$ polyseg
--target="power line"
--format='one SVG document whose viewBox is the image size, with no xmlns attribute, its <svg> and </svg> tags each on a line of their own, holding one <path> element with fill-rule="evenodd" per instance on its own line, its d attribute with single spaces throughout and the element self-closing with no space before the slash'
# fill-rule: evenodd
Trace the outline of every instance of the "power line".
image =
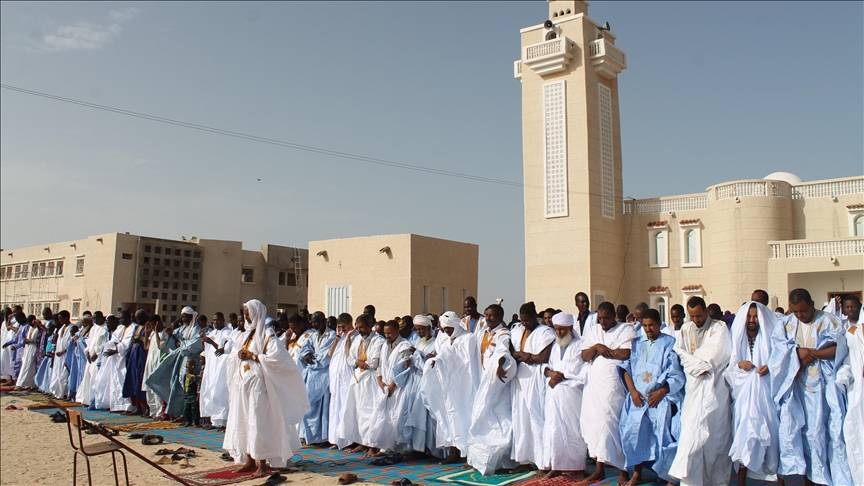
<svg viewBox="0 0 864 486">
<path fill-rule="evenodd" d="M 426 167 L 381 159 L 305 145 L 248 134 L 148 114 L 84 101 L 43 92 L 36 91 L 5 84 L 0 84 L 0 88 L 21 93 L 90 108 L 195 130 L 298 150 L 379 165 L 449 177 L 521 188 L 543 189 L 543 186 L 532 185 L 516 182 Z M 570 194 L 575 194 L 601 196 L 597 194 L 574 191 L 566 191 Z M 619 201 L 624 198 L 616 197 Z"/>
</svg>

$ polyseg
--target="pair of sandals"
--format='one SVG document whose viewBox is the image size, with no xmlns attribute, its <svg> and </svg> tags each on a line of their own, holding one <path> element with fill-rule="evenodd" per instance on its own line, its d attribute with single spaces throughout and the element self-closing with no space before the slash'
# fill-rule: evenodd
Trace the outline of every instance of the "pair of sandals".
<svg viewBox="0 0 864 486">
<path fill-rule="evenodd" d="M 159 460 L 155 461 L 156 464 L 163 465 L 172 465 L 177 464 L 181 468 L 195 467 L 189 463 L 189 458 L 175 454 L 170 457 L 166 456 L 162 456 Z"/>
<path fill-rule="evenodd" d="M 165 455 L 178 456 L 192 458 L 196 457 L 196 454 L 194 450 L 183 447 L 175 450 L 167 449 L 161 449 L 156 452 L 155 455 L 160 456 L 167 456 Z"/>
<path fill-rule="evenodd" d="M 348 485 L 354 483 L 358 481 L 358 475 L 351 473 L 345 473 L 338 478 L 338 484 L 343 485 Z"/>
<path fill-rule="evenodd" d="M 50 415 L 50 418 L 51 422 L 56 423 L 66 423 L 68 420 L 65 413 L 61 412 L 62 411 L 58 411 Z"/>
<path fill-rule="evenodd" d="M 127 436 L 128 439 L 141 439 L 142 445 L 158 445 L 164 443 L 164 439 L 161 435 L 152 434 L 134 433 Z"/>
<path fill-rule="evenodd" d="M 260 484 L 263 486 L 272 486 L 284 483 L 288 481 L 286 477 L 280 473 L 277 472 L 269 476 L 265 482 Z"/>
<path fill-rule="evenodd" d="M 373 460 L 370 464 L 374 466 L 385 466 L 394 465 L 402 462 L 403 460 L 402 456 L 398 454 L 393 454 L 395 455 L 387 456 Z"/>
</svg>

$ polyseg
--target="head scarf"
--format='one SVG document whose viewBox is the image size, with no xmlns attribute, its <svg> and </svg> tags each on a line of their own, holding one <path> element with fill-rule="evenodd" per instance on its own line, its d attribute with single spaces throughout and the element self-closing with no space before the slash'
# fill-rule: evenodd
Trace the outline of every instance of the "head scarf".
<svg viewBox="0 0 864 486">
<path fill-rule="evenodd" d="M 552 316 L 552 321 L 553 325 L 568 326 L 572 327 L 574 324 L 574 317 L 572 314 L 560 312 Z"/>
<path fill-rule="evenodd" d="M 453 333 L 449 336 L 452 340 L 462 334 L 465 330 L 461 324 L 461 319 L 452 311 L 448 311 L 439 316 L 439 326 L 443 329 L 450 328 L 454 329 Z"/>
<path fill-rule="evenodd" d="M 770 348 L 770 339 L 777 320 L 775 314 L 762 304 L 753 301 L 749 301 L 743 304 L 735 316 L 731 329 L 732 339 L 732 349 L 730 361 L 736 367 L 741 360 L 752 361 L 754 365 L 758 363 L 767 364 Z M 746 320 L 751 304 L 755 304 L 757 308 L 757 316 L 760 328 L 753 351 L 754 355 L 751 360 L 746 329 Z"/>
<path fill-rule="evenodd" d="M 197 320 L 198 314 L 192 307 L 188 306 L 185 306 L 181 311 L 181 315 L 186 314 L 190 314 L 192 315 L 191 324 L 197 324 Z"/>
<path fill-rule="evenodd" d="M 254 329 L 255 333 L 253 340 L 250 346 L 250 351 L 256 354 L 262 353 L 264 349 L 268 335 L 269 326 L 267 322 L 267 310 L 265 305 L 258 300 L 252 299 L 243 305 L 248 311 L 251 323 L 246 330 Z"/>
<path fill-rule="evenodd" d="M 413 320 L 414 325 L 417 325 L 425 327 L 432 327 L 432 320 L 430 316 L 424 315 L 416 315 Z"/>
<path fill-rule="evenodd" d="M 399 330 L 403 332 L 406 328 L 407 329 L 413 325 L 412 320 L 407 318 L 401 318 L 399 321 Z"/>
</svg>

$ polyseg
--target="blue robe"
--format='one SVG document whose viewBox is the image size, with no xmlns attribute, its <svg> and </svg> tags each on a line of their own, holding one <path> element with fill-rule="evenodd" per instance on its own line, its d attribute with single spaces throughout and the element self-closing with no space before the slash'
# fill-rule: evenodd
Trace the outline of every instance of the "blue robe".
<svg viewBox="0 0 864 486">
<path fill-rule="evenodd" d="M 13 367 L 14 373 L 13 377 L 16 381 L 19 376 L 22 364 L 24 341 L 27 337 L 30 329 L 30 325 L 25 323 L 19 326 L 18 330 L 9 348 L 14 349 Z"/>
<path fill-rule="evenodd" d="M 142 389 L 144 378 L 144 371 L 147 355 L 143 340 L 144 334 L 144 326 L 134 323 L 133 338 L 131 346 L 127 353 L 127 358 L 126 363 L 127 369 L 122 392 L 123 398 L 130 398 L 137 401 L 132 404 L 140 407 L 146 407 L 146 393 Z"/>
<path fill-rule="evenodd" d="M 329 388 L 329 367 L 331 358 L 328 354 L 330 347 L 336 336 L 335 332 L 328 328 L 316 350 L 315 343 L 319 338 L 318 332 L 314 331 L 299 352 L 302 358 L 311 353 L 314 357 L 314 362 L 306 365 L 305 360 L 301 358 L 305 366 L 302 370 L 302 374 L 311 410 L 304 417 L 300 424 L 300 437 L 304 439 L 307 444 L 315 444 L 328 441 L 330 398 L 331 394 Z"/>
<path fill-rule="evenodd" d="M 421 386 L 424 366 L 428 355 L 435 351 L 435 339 L 431 338 L 426 341 L 424 349 L 416 348 L 419 337 L 412 344 L 415 348 L 413 355 L 397 362 L 393 370 L 394 380 L 399 387 L 404 389 L 403 407 L 400 413 L 398 423 L 403 426 L 396 429 L 396 443 L 405 444 L 409 450 L 429 453 L 436 457 L 443 457 L 443 451 L 435 446 L 435 432 L 436 428 L 435 419 L 425 406 Z M 412 364 L 406 370 L 404 364 L 408 358 Z"/>
<path fill-rule="evenodd" d="M 166 402 L 165 414 L 175 417 L 182 416 L 184 405 L 184 380 L 186 373 L 186 362 L 192 360 L 195 364 L 195 373 L 200 372 L 200 358 L 203 348 L 199 334 L 200 328 L 195 322 L 181 326 L 163 341 L 162 352 L 167 354 L 160 364 L 145 380 L 146 385 L 162 400 Z"/>
<path fill-rule="evenodd" d="M 79 330 L 75 336 L 79 338 L 76 343 L 75 341 L 70 342 L 67 352 L 64 356 L 65 365 L 69 368 L 69 391 L 68 396 L 74 398 L 83 379 L 85 367 L 88 362 L 85 352 L 88 334 L 81 335 L 83 331 Z"/>
<path fill-rule="evenodd" d="M 780 462 L 778 473 L 782 475 L 805 475 L 815 483 L 830 485 L 852 485 L 851 474 L 846 457 L 842 427 L 846 412 L 846 395 L 836 384 L 836 374 L 848 352 L 843 328 L 835 319 L 817 309 L 813 319 L 816 349 L 823 349 L 836 344 L 835 360 L 817 360 L 802 370 L 797 354 L 796 333 L 800 323 L 794 315 L 789 316 L 775 327 L 771 340 L 771 353 L 768 364 L 771 378 L 771 392 L 780 417 Z"/>
<path fill-rule="evenodd" d="M 36 380 L 36 384 L 39 390 L 43 392 L 48 392 L 50 387 L 51 371 L 55 357 L 47 355 L 48 352 L 53 354 L 54 348 L 54 344 L 53 339 L 56 334 L 56 330 L 45 339 L 47 341 L 45 350 L 46 354 L 42 360 L 37 371 Z"/>
<path fill-rule="evenodd" d="M 661 478 L 666 481 L 676 481 L 668 473 L 677 451 L 677 441 L 680 434 L 680 415 L 683 399 L 683 390 L 686 380 L 680 361 L 674 350 L 676 340 L 672 337 L 662 333 L 649 349 L 650 342 L 643 332 L 633 343 L 630 359 L 618 365 L 623 382 L 624 371 L 630 374 L 636 389 L 644 398 L 642 407 L 635 407 L 629 390 L 623 404 L 620 425 L 621 438 L 626 470 L 632 470 L 637 465 L 645 463 Z M 653 409 L 647 405 L 648 394 L 661 388 L 667 383 L 670 390 Z"/>
</svg>

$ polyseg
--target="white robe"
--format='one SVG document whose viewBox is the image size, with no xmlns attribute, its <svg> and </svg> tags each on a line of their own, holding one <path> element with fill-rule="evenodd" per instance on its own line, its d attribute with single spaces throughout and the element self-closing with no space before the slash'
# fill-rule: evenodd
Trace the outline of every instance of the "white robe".
<svg viewBox="0 0 864 486">
<path fill-rule="evenodd" d="M 122 411 L 130 411 L 134 409 L 129 398 L 123 398 L 122 393 L 127 370 L 126 363 L 127 353 L 132 343 L 134 324 L 126 326 L 119 323 L 110 340 L 104 344 L 100 353 L 110 350 L 117 349 L 117 353 L 110 356 L 102 356 L 100 366 L 94 384 L 94 391 L 93 395 L 94 407 L 99 410 Z"/>
<path fill-rule="evenodd" d="M 512 380 L 516 377 L 517 364 L 510 353 L 511 333 L 502 324 L 492 330 L 485 326 L 477 332 L 475 355 L 480 357 L 480 381 L 473 404 L 467 463 L 485 475 L 493 475 L 498 468 L 514 468 L 517 464 L 510 459 L 512 448 Z M 501 357 L 505 360 L 502 366 L 506 374 L 503 381 L 497 377 L 497 371 Z"/>
<path fill-rule="evenodd" d="M 0 376 L 12 378 L 14 374 L 13 347 L 12 345 L 0 349 Z M 14 317 L 12 317 L 10 323 L 15 329 L 7 329 L 4 322 L 2 333 L 2 338 L 0 338 L 0 345 L 5 344 L 15 338 L 19 325 Z"/>
<path fill-rule="evenodd" d="M 354 370 L 352 375 L 345 407 L 345 411 L 338 436 L 344 440 L 368 446 L 372 439 L 372 426 L 373 418 L 380 412 L 376 407 L 376 396 L 381 393 L 377 379 L 380 362 L 381 348 L 386 340 L 373 331 L 364 339 L 360 336 L 353 340 L 349 351 L 348 364 Z M 363 370 L 355 365 L 361 354 L 366 356 L 366 363 L 370 369 Z"/>
<path fill-rule="evenodd" d="M 769 375 L 759 376 L 757 371 L 763 364 L 767 366 L 770 353 L 770 341 L 776 322 L 775 314 L 762 304 L 756 303 L 759 322 L 759 331 L 754 340 L 752 355 L 746 330 L 746 321 L 752 302 L 747 302 L 739 310 L 731 327 L 732 349 L 729 364 L 725 372 L 725 377 L 731 388 L 733 415 L 733 441 L 729 452 L 736 472 L 742 465 L 748 469 L 747 477 L 764 481 L 776 481 L 776 474 L 779 463 L 779 417 L 774 406 Z M 749 361 L 756 367 L 748 371 L 741 369 L 738 364 L 743 361 Z"/>
<path fill-rule="evenodd" d="M 543 364 L 528 364 L 523 362 L 518 364 L 515 380 L 512 385 L 512 411 L 513 445 L 510 458 L 519 463 L 529 463 L 537 465 L 542 461 L 543 431 L 545 408 L 546 378 L 542 375 Z M 512 332 L 511 345 L 515 351 L 522 351 L 533 354 L 538 354 L 555 341 L 555 330 L 543 324 L 538 324 L 530 333 L 523 325 Z M 523 338 L 528 333 L 522 348 Z"/>
<path fill-rule="evenodd" d="M 35 378 L 37 370 L 35 363 L 35 358 L 39 345 L 38 339 L 35 343 L 26 344 L 18 353 L 23 353 L 21 361 L 21 367 L 17 381 L 15 386 L 22 387 L 36 387 Z M 39 334 L 39 328 L 35 326 L 30 326 L 26 340 L 34 340 Z"/>
<path fill-rule="evenodd" d="M 731 469 L 731 460 L 728 453 L 732 442 L 730 391 L 724 377 L 724 372 L 729 363 L 732 345 L 729 331 L 725 322 L 707 318 L 701 332 L 692 321 L 685 322 L 675 349 L 680 358 L 687 380 L 681 414 L 681 433 L 676 456 L 669 471 L 670 475 L 680 480 L 682 485 L 728 486 Z"/>
<path fill-rule="evenodd" d="M 58 335 L 54 350 L 55 356 L 52 367 L 49 391 L 55 398 L 64 398 L 68 391 L 68 385 L 69 371 L 65 364 L 65 353 L 68 351 L 72 336 L 71 332 L 72 324 L 66 324 L 58 330 Z M 57 354 L 63 352 L 62 356 Z"/>
<path fill-rule="evenodd" d="M 256 460 L 268 460 L 273 467 L 283 467 L 301 445 L 296 425 L 310 409 L 300 371 L 283 346 L 279 345 L 274 332 L 266 322 L 266 307 L 258 301 L 247 303 L 252 321 L 248 328 L 235 342 L 240 344 L 231 351 L 226 368 L 229 384 L 229 409 L 223 446 L 238 464 L 246 461 L 249 456 Z M 238 354 L 245 343 L 248 350 L 258 357 L 258 361 L 239 359 Z M 254 337 L 246 343 L 254 329 Z"/>
<path fill-rule="evenodd" d="M 590 362 L 587 374 L 587 382 L 584 387 L 583 396 L 591 397 L 591 400 L 583 400 L 581 406 L 580 427 L 590 455 L 598 461 L 622 469 L 625 463 L 620 434 L 620 419 L 623 403 L 626 397 L 626 390 L 620 378 L 618 366 L 623 360 L 609 359 L 598 355 Z M 586 323 L 586 332 L 580 345 L 580 352 L 598 343 L 602 344 L 613 350 L 618 349 L 632 349 L 632 342 L 636 337 L 636 330 L 632 324 L 619 322 L 608 331 L 604 331 L 598 322 L 589 329 Z"/>
<path fill-rule="evenodd" d="M 347 336 L 343 336 L 336 344 L 331 359 L 329 372 L 330 390 L 331 395 L 328 428 L 329 441 L 340 449 L 349 446 L 351 442 L 339 437 L 338 431 L 343 420 L 349 387 L 353 377 L 354 368 L 348 365 L 348 354 L 351 348 L 350 344 L 360 336 L 356 330 L 352 330 Z"/>
<path fill-rule="evenodd" d="M 370 435 L 371 439 L 369 445 L 382 450 L 401 451 L 402 447 L 397 449 L 396 436 L 397 428 L 401 425 L 399 421 L 405 397 L 405 389 L 396 386 L 391 396 L 387 396 L 387 388 L 379 389 L 375 399 L 375 406 L 378 412 L 373 418 Z M 381 347 L 380 365 L 378 371 L 382 381 L 388 386 L 394 382 L 394 367 L 406 357 L 410 356 L 411 343 L 400 336 L 393 344 L 386 342 Z"/>
<path fill-rule="evenodd" d="M 308 340 L 312 337 L 313 329 L 307 329 L 304 333 L 299 336 L 296 340 L 288 344 L 288 351 L 291 357 L 294 361 L 298 369 L 302 370 L 305 366 L 303 360 L 303 356 L 301 356 L 301 351 Z M 282 334 L 284 347 L 284 338 L 286 334 Z"/>
<path fill-rule="evenodd" d="M 548 364 L 543 366 L 543 373 L 547 369 L 563 373 L 566 378 L 553 388 L 548 388 L 550 378 L 546 378 L 546 386 L 545 419 L 543 433 L 543 456 L 538 466 L 544 470 L 567 471 L 578 471 L 585 470 L 588 447 L 582 435 L 579 414 L 574 413 L 575 410 L 581 410 L 583 401 L 583 388 L 586 382 L 589 367 L 581 358 L 581 342 L 578 336 L 575 336 L 568 346 L 562 349 L 557 342 L 553 345 Z"/>
<path fill-rule="evenodd" d="M 76 401 L 84 405 L 89 405 L 92 399 L 96 377 L 98 370 L 97 361 L 103 345 L 109 338 L 107 329 L 105 324 L 99 325 L 94 323 L 88 335 L 87 345 L 85 349 L 85 354 L 93 355 L 97 356 L 97 360 L 89 361 L 89 357 L 83 374 L 83 378 L 77 392 Z"/>
<path fill-rule="evenodd" d="M 227 361 L 232 349 L 231 330 L 225 327 L 223 329 L 210 331 L 209 338 L 216 342 L 219 348 L 224 348 L 224 353 L 219 356 L 215 355 L 217 348 L 208 343 L 204 344 L 205 348 L 204 352 L 206 363 L 199 389 L 200 417 L 209 417 L 212 425 L 220 427 L 225 425 L 229 407 L 227 378 L 226 373 Z"/>
<path fill-rule="evenodd" d="M 162 401 L 146 383 L 147 379 L 160 364 L 162 356 L 161 349 L 163 340 L 167 338 L 167 334 L 164 330 L 160 332 L 153 330 L 150 335 L 142 383 L 142 391 L 146 392 L 146 397 L 152 419 L 161 416 Z"/>
<path fill-rule="evenodd" d="M 837 382 L 840 387 L 845 389 L 847 396 L 847 412 L 843 426 L 848 464 L 854 484 L 864 484 L 864 427 L 861 426 L 864 422 L 864 328 L 859 325 L 848 330 L 846 337 L 849 352 L 842 366 L 837 375 Z M 860 316 L 858 323 L 863 322 Z"/>
</svg>

